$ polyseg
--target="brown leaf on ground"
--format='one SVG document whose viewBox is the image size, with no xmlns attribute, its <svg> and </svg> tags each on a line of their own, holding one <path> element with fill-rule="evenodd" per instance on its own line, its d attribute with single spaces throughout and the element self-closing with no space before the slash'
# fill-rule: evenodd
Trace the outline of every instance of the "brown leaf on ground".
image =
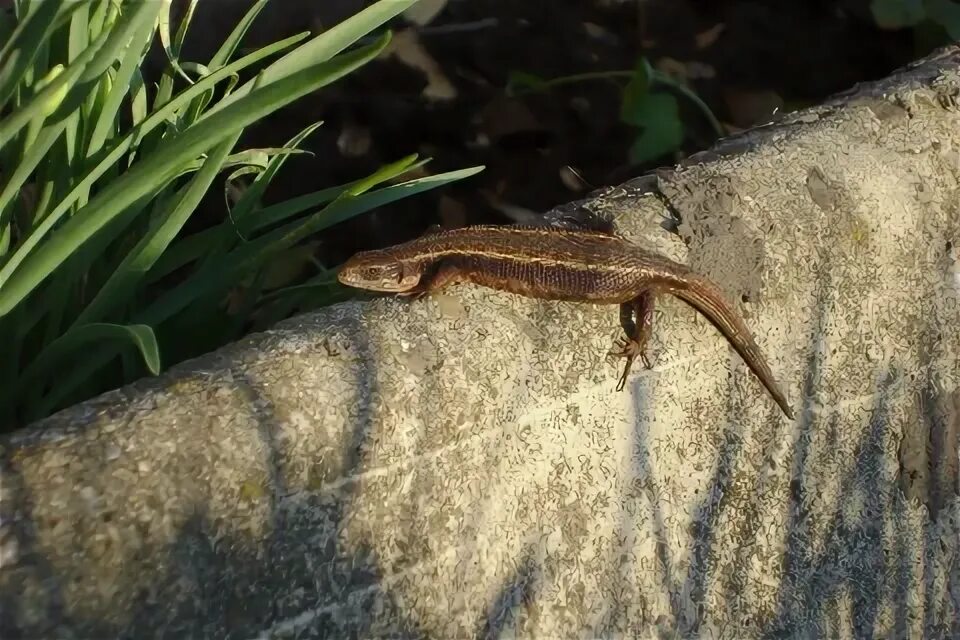
<svg viewBox="0 0 960 640">
<path fill-rule="evenodd" d="M 503 137 L 522 132 L 542 131 L 545 127 L 522 101 L 504 96 L 494 99 L 485 106 L 480 114 L 480 130 L 494 143 Z"/>
<path fill-rule="evenodd" d="M 591 187 L 583 178 L 579 171 L 568 165 L 561 167 L 559 172 L 561 181 L 564 186 L 571 191 L 579 193 L 587 190 Z"/>
<path fill-rule="evenodd" d="M 369 152 L 372 142 L 371 134 L 369 129 L 352 123 L 347 123 L 342 128 L 336 142 L 338 150 L 344 157 L 353 158 L 364 156 Z"/>
<path fill-rule="evenodd" d="M 422 45 L 417 32 L 412 29 L 403 29 L 396 32 L 389 44 L 380 55 L 381 58 L 388 59 L 394 56 L 402 63 L 412 68 L 420 71 L 426 76 L 427 84 L 420 94 L 427 101 L 449 101 L 455 99 L 458 95 L 457 90 L 444 73 L 441 67 Z"/>
<path fill-rule="evenodd" d="M 691 61 L 685 62 L 669 57 L 663 57 L 658 59 L 654 65 L 656 69 L 669 76 L 685 82 L 700 79 L 709 79 L 716 76 L 716 70 L 710 65 L 695 60 Z"/>
<path fill-rule="evenodd" d="M 712 27 L 696 34 L 695 37 L 695 44 L 698 49 L 704 49 L 714 44 L 726 28 L 725 23 L 718 23 Z"/>
</svg>

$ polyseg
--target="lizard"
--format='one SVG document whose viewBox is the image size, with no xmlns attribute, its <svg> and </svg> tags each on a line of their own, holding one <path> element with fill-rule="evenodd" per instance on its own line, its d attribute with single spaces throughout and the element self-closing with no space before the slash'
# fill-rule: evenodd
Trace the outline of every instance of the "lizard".
<svg viewBox="0 0 960 640">
<path fill-rule="evenodd" d="M 675 296 L 705 316 L 727 339 L 790 420 L 795 416 L 747 325 L 726 300 L 716 284 L 682 264 L 645 249 L 610 231 L 557 224 L 552 226 L 532 225 L 479 225 L 433 232 L 391 247 L 359 252 L 343 263 L 336 276 L 342 284 L 359 289 L 417 297 L 456 283 L 465 282 L 538 299 L 619 305 L 621 326 L 625 335 L 608 355 L 625 358 L 625 365 L 616 389 L 621 392 L 637 356 L 650 369 L 644 348 L 652 332 L 652 322 L 656 296 L 664 294 Z"/>
</svg>

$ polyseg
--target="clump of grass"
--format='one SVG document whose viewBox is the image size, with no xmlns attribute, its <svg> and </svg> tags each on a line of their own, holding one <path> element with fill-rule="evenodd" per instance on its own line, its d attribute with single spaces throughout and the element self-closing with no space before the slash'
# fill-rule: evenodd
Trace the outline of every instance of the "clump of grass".
<svg viewBox="0 0 960 640">
<path fill-rule="evenodd" d="M 291 288 L 268 290 L 265 280 L 272 262 L 317 232 L 377 206 L 471 175 L 477 168 L 396 183 L 406 173 L 424 163 L 412 155 L 356 181 L 267 206 L 261 202 L 267 188 L 288 157 L 320 123 L 311 124 L 280 148 L 235 150 L 245 128 L 278 109 L 349 74 L 377 56 L 390 40 L 389 31 L 354 45 L 418 0 L 382 0 L 314 38 L 304 33 L 240 55 L 238 45 L 267 0 L 256 2 L 206 64 L 179 59 L 197 0 L 190 2 L 175 34 L 169 33 L 171 1 L 107 0 L 20 0 L 0 27 L 0 351 L 0 431 L 46 415 L 59 408 L 239 337 L 256 311 L 261 322 L 282 318 L 309 293 L 315 306 L 336 299 L 328 273 Z M 184 226 L 214 182 L 225 178 L 228 187 L 242 176 L 248 181 L 222 222 L 185 236 Z M 155 37 L 162 43 L 168 65 L 157 86 L 148 86 L 140 70 Z"/>
</svg>

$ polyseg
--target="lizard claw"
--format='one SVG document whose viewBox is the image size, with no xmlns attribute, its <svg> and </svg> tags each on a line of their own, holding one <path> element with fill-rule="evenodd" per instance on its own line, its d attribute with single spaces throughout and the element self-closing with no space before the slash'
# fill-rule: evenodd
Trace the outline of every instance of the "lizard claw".
<svg viewBox="0 0 960 640">
<path fill-rule="evenodd" d="M 639 356 L 647 368 L 650 368 L 650 363 L 644 351 L 643 345 L 639 341 L 623 338 L 617 340 L 616 346 L 619 347 L 611 350 L 608 355 L 615 357 L 622 357 L 632 359 Z"/>
<path fill-rule="evenodd" d="M 616 391 L 622 391 L 625 386 L 628 375 L 631 368 L 632 362 L 632 358 L 628 358 L 627 362 L 621 375 L 619 379 Z"/>
<path fill-rule="evenodd" d="M 635 358 L 639 357 L 647 370 L 652 366 L 641 343 L 635 340 L 626 338 L 619 338 L 616 343 L 618 348 L 611 350 L 608 355 L 615 357 L 624 357 L 626 361 L 623 372 L 619 379 L 616 391 L 620 391 L 625 387 L 626 381 Z"/>
</svg>

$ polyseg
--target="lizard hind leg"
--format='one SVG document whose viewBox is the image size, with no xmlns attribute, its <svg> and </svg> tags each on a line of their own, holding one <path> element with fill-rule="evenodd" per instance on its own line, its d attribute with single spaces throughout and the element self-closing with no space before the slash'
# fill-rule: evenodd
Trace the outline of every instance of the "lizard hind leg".
<svg viewBox="0 0 960 640">
<path fill-rule="evenodd" d="M 645 367 L 649 369 L 651 365 L 645 353 L 647 342 L 652 332 L 652 324 L 655 296 L 655 291 L 649 290 L 643 292 L 631 301 L 620 305 L 620 320 L 625 336 L 618 341 L 618 349 L 611 350 L 610 355 L 616 357 L 622 357 L 626 359 L 623 372 L 619 379 L 617 391 L 621 391 L 624 387 L 635 358 L 639 356 Z"/>
</svg>

